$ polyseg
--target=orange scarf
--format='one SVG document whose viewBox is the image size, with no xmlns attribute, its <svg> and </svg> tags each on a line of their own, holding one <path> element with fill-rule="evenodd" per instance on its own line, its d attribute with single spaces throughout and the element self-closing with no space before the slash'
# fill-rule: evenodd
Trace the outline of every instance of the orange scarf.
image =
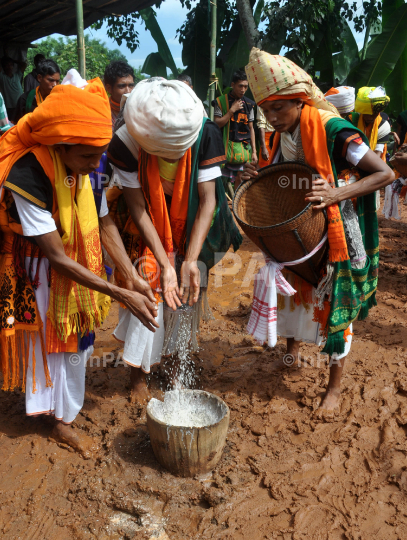
<svg viewBox="0 0 407 540">
<path fill-rule="evenodd" d="M 177 250 L 180 255 L 185 254 L 186 232 L 189 194 L 191 174 L 191 149 L 189 149 L 179 161 L 171 203 L 171 207 L 169 213 L 161 182 L 157 157 L 146 153 L 144 150 L 140 149 L 139 156 L 139 178 L 152 222 L 167 254 L 170 254 Z M 143 276 L 149 283 L 153 290 L 157 290 L 159 286 L 159 273 L 157 269 L 157 263 L 151 250 L 146 246 L 142 244 L 141 252 L 144 259 L 141 265 L 141 272 Z"/>
<path fill-rule="evenodd" d="M 335 181 L 327 147 L 326 134 L 324 126 L 324 122 L 321 118 L 320 112 L 314 107 L 308 106 L 306 102 L 301 112 L 300 125 L 303 149 L 306 161 L 308 165 L 314 169 L 335 188 Z M 349 258 L 345 234 L 342 219 L 338 205 L 334 204 L 326 208 L 328 220 L 328 228 L 329 258 L 330 262 L 336 262 L 348 260 Z M 271 163 L 280 144 L 280 133 L 276 133 L 274 137 L 273 144 L 271 151 Z M 306 95 L 299 94 L 288 96 L 272 96 L 268 99 L 272 101 L 283 99 L 295 99 L 299 97 L 303 99 L 308 99 Z M 328 116 L 325 120 L 330 120 Z"/>
</svg>

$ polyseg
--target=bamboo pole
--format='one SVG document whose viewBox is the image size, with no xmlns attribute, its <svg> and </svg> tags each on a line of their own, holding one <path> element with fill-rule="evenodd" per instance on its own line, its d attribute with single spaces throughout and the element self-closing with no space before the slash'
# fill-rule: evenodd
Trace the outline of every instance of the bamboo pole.
<svg viewBox="0 0 407 540">
<path fill-rule="evenodd" d="M 86 68 L 85 51 L 84 28 L 83 11 L 83 7 L 82 0 L 76 0 L 77 41 L 78 61 L 79 72 L 82 78 L 86 79 Z"/>
<path fill-rule="evenodd" d="M 216 55 L 217 49 L 216 45 L 217 39 L 217 9 L 216 0 L 210 0 L 211 10 L 211 34 L 210 57 L 210 69 L 211 77 L 210 75 L 209 98 L 209 115 L 212 122 L 214 118 L 214 109 L 211 102 L 215 99 L 215 93 L 217 81 L 216 72 Z"/>
</svg>

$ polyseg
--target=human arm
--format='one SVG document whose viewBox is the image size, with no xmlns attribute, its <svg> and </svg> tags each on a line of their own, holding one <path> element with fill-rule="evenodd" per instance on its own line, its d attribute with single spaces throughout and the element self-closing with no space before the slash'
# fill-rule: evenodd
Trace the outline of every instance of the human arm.
<svg viewBox="0 0 407 540">
<path fill-rule="evenodd" d="M 252 151 L 252 157 L 251 162 L 256 166 L 258 161 L 256 147 L 255 134 L 253 126 L 253 122 L 249 122 L 250 137 L 251 141 Z"/>
<path fill-rule="evenodd" d="M 181 303 L 178 297 L 178 284 L 175 270 L 172 266 L 165 251 L 157 232 L 147 212 L 144 196 L 141 188 L 135 188 L 123 187 L 123 193 L 133 221 L 137 228 L 146 245 L 153 253 L 160 267 L 160 277 L 162 290 L 164 298 L 168 306 L 175 310 Z"/>
<path fill-rule="evenodd" d="M 407 177 L 407 154 L 399 151 L 394 156 L 392 160 L 392 163 L 397 171 L 404 177 Z M 404 146 L 406 145 L 402 145 L 402 147 Z"/>
<path fill-rule="evenodd" d="M 268 161 L 269 159 L 269 155 L 266 143 L 265 136 L 265 129 L 263 128 L 259 128 L 259 135 L 260 141 L 261 153 L 263 160 Z"/>
<path fill-rule="evenodd" d="M 138 292 L 145 295 L 151 302 L 155 302 L 154 294 L 147 282 L 141 278 L 132 264 L 127 254 L 118 230 L 115 224 L 109 215 L 107 215 L 99 219 L 101 243 L 104 247 L 118 269 L 125 282 L 126 289 Z"/>
<path fill-rule="evenodd" d="M 120 288 L 106 281 L 67 256 L 65 253 L 61 238 L 56 230 L 51 232 L 33 237 L 36 241 L 40 249 L 48 260 L 52 268 L 58 273 L 88 288 L 110 296 L 116 300 L 124 304 L 131 312 L 135 316 L 150 330 L 154 332 L 159 326 L 155 320 L 157 313 L 155 305 L 145 296 L 136 292 Z"/>
<path fill-rule="evenodd" d="M 214 120 L 216 124 L 217 124 L 219 128 L 223 128 L 230 120 L 234 114 L 236 112 L 242 109 L 243 109 L 244 105 L 242 100 L 235 100 L 235 101 L 225 115 L 221 117 L 217 116 L 214 117 Z"/>
<path fill-rule="evenodd" d="M 395 147 L 398 148 L 400 145 L 400 138 L 397 130 L 397 132 L 392 131 L 391 133 L 390 131 L 390 135 L 392 135 L 394 139 L 395 143 Z"/>
<path fill-rule="evenodd" d="M 183 303 L 187 303 L 189 295 L 189 305 L 191 306 L 198 301 L 200 289 L 200 272 L 197 263 L 198 258 L 205 240 L 209 231 L 216 205 L 216 187 L 215 180 L 211 180 L 206 182 L 198 183 L 199 206 L 191 232 L 188 248 L 185 256 L 185 260 L 181 268 L 181 282 L 180 293 Z"/>
<path fill-rule="evenodd" d="M 359 169 L 370 174 L 357 182 L 338 188 L 332 188 L 330 184 L 324 179 L 316 179 L 312 185 L 312 191 L 306 194 L 306 201 L 316 203 L 313 208 L 316 210 L 325 208 L 333 204 L 336 204 L 344 200 L 363 196 L 376 191 L 390 184 L 394 179 L 394 174 L 388 165 L 374 152 L 369 149 L 357 165 Z"/>
</svg>

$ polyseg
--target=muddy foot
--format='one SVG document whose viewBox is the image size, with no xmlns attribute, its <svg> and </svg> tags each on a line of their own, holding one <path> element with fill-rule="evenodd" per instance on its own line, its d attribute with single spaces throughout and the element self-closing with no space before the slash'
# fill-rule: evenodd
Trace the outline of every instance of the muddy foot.
<svg viewBox="0 0 407 540">
<path fill-rule="evenodd" d="M 318 409 L 314 411 L 313 419 L 328 422 L 332 422 L 338 420 L 340 415 L 340 407 L 341 397 L 340 390 L 327 390 L 326 394 L 322 399 Z"/>
<path fill-rule="evenodd" d="M 56 442 L 66 444 L 82 455 L 86 459 L 96 458 L 98 447 L 94 440 L 84 434 L 79 434 L 73 430 L 72 426 L 66 425 L 59 421 L 57 421 L 51 434 L 50 439 Z"/>
<path fill-rule="evenodd" d="M 142 408 L 148 403 L 152 396 L 148 388 L 146 377 L 145 373 L 139 368 L 131 367 L 131 385 L 130 402 L 137 405 Z"/>
<path fill-rule="evenodd" d="M 147 385 L 145 378 L 143 379 L 140 378 L 139 380 L 132 382 L 132 387 L 130 395 L 130 403 L 140 405 L 138 406 L 142 407 L 146 406 L 152 397 Z"/>
<path fill-rule="evenodd" d="M 321 403 L 319 408 L 328 411 L 332 411 L 339 410 L 340 400 L 340 390 L 334 390 L 328 389 Z"/>
</svg>

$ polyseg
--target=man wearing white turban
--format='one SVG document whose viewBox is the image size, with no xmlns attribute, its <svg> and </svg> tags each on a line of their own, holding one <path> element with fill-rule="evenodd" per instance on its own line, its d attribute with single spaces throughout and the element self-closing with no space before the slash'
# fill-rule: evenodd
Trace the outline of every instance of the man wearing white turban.
<svg viewBox="0 0 407 540">
<path fill-rule="evenodd" d="M 341 86 L 336 88 L 332 87 L 325 95 L 325 99 L 333 105 L 335 106 L 341 116 L 344 118 L 350 113 L 354 111 L 355 107 L 355 88 L 345 86 Z"/>
<path fill-rule="evenodd" d="M 226 161 L 221 132 L 215 124 L 203 116 L 202 103 L 193 91 L 181 81 L 170 81 L 160 78 L 153 78 L 140 82 L 127 98 L 108 152 L 116 185 L 122 185 L 122 192 L 115 187 L 107 192 L 111 216 L 115 219 L 132 262 L 137 266 L 140 274 L 152 288 L 159 304 L 157 320 L 161 322 L 159 330 L 155 333 L 145 331 L 128 310 L 121 310 L 115 337 L 124 342 L 123 360 L 132 366 L 132 401 L 143 405 L 149 397 L 145 376 L 153 364 L 161 362 L 161 355 L 171 355 L 187 348 L 194 351 L 198 348 L 196 338 L 201 317 L 210 316 L 206 293 L 208 271 L 215 263 L 215 253 L 225 253 L 232 244 L 235 250 L 240 246 L 241 238 L 230 212 L 222 185 L 220 165 Z"/>
</svg>

